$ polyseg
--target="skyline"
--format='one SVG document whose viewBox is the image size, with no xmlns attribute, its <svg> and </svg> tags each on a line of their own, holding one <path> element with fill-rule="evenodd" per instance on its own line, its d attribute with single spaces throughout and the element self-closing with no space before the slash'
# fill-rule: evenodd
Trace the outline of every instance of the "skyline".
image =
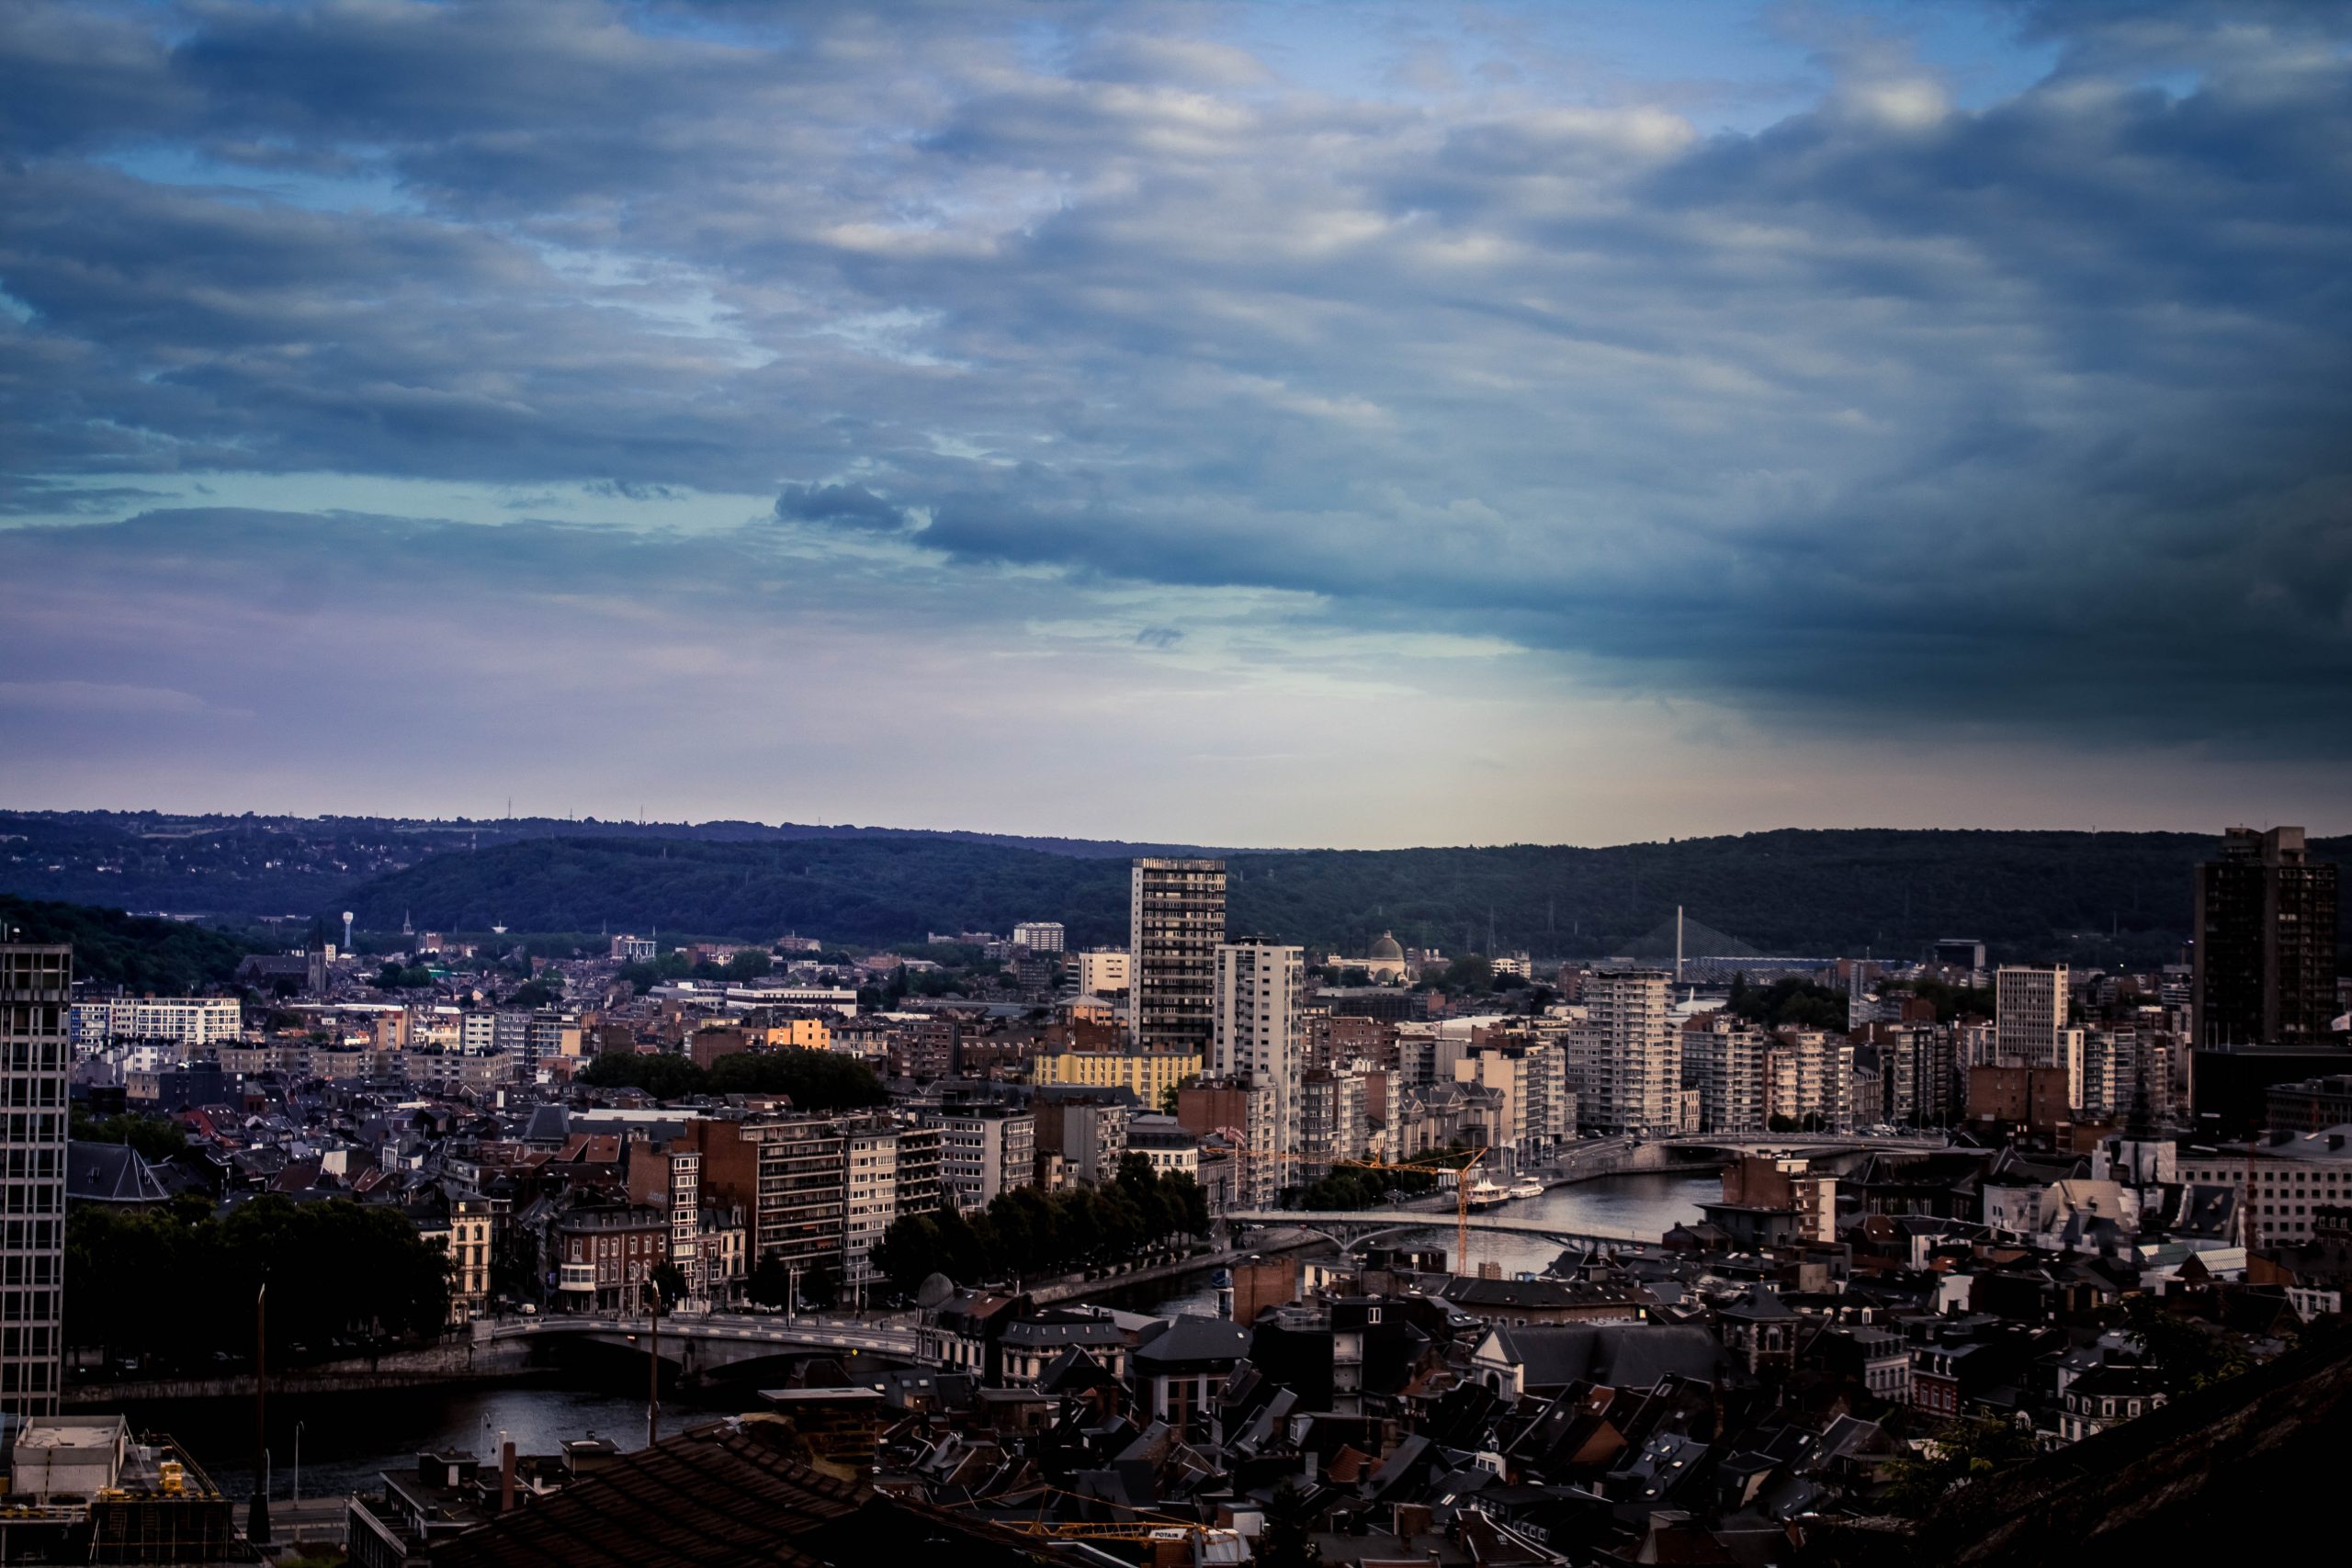
<svg viewBox="0 0 2352 1568">
<path fill-rule="evenodd" d="M 6 805 L 0 811 L 32 816 L 152 816 L 165 818 L 233 820 L 240 818 L 316 822 L 380 820 L 446 829 L 569 822 L 603 828 L 629 828 L 656 839 L 665 828 L 688 830 L 729 825 L 776 829 L 807 829 L 847 837 L 909 837 L 1045 844 L 1059 841 L 1100 847 L 1126 854 L 1255 855 L 1361 850 L 1460 850 L 1556 849 L 1600 851 L 1728 840 L 1771 834 L 1860 832 L 2186 836 L 2222 841 L 2233 829 L 2263 832 L 2282 826 L 2299 829 L 2316 844 L 2351 837 L 2352 832 L 2298 822 L 2233 820 L 2223 826 L 2196 824 L 2132 828 L 2094 823 L 1952 828 L 1948 825 L 1901 826 L 1868 821 L 1809 826 L 1785 823 L 1729 832 L 1667 834 L 1653 839 L 1452 840 L 1375 846 L 1310 843 L 1221 843 L 1144 836 L 1105 838 L 1081 834 L 1019 831 L 970 823 L 920 823 L 731 817 L 690 818 L 526 811 L 413 813 L 380 813 L 352 811 L 186 810 L 162 807 L 48 807 Z M 526 839 L 560 834 L 527 834 Z"/>
<path fill-rule="evenodd" d="M 590 6 L 15 6 L 0 17 L 0 802 L 21 808 L 556 816 L 834 822 L 1244 847 L 1629 842 L 1789 827 L 2352 828 L 2342 694 L 2352 688 L 2352 16 L 2313 6 L 1721 4 L 1669 17 L 1644 6 L 1061 7 L 996 4 L 896 14 Z"/>
</svg>

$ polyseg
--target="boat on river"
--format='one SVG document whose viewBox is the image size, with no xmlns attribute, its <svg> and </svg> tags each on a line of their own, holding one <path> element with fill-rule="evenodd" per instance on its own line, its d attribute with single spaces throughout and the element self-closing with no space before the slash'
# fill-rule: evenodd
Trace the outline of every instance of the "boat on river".
<svg viewBox="0 0 2352 1568">
<path fill-rule="evenodd" d="M 1468 1196 L 1468 1204 L 1473 1209 L 1491 1208 L 1508 1201 L 1513 1195 L 1510 1188 L 1485 1179 L 1480 1179 L 1471 1188 Z"/>
</svg>

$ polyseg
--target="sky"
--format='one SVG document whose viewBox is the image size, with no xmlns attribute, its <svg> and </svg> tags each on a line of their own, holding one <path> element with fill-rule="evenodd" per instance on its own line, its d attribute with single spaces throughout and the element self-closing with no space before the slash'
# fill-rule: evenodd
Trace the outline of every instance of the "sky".
<svg viewBox="0 0 2352 1568">
<path fill-rule="evenodd" d="M 2352 829 L 2352 14 L 2343 5 L 1761 3 L 1136 5 L 15 4 L 0 7 L 0 803 L 20 807 L 761 818 L 1253 845 L 1611 842 L 1797 826 Z"/>
</svg>

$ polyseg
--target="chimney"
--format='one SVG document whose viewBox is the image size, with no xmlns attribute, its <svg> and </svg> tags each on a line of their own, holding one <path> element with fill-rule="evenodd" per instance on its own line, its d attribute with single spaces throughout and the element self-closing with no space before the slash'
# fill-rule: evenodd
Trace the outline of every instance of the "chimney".
<svg viewBox="0 0 2352 1568">
<path fill-rule="evenodd" d="M 512 1511 L 514 1506 L 514 1495 L 516 1477 L 516 1450 L 513 1440 L 503 1440 L 501 1447 L 501 1470 L 500 1509 L 502 1513 Z"/>
</svg>

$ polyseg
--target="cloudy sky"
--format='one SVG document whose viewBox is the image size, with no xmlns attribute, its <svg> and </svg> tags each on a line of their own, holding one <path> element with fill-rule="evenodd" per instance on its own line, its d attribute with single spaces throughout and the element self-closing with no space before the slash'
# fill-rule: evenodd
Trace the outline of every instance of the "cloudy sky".
<svg viewBox="0 0 2352 1568">
<path fill-rule="evenodd" d="M 750 817 L 1264 844 L 1608 841 L 1792 825 L 2352 825 L 2352 8 L 2337 6 L 1703 4 L 769 6 L 77 4 L 0 6 L 0 799 L 12 806 Z"/>
</svg>

